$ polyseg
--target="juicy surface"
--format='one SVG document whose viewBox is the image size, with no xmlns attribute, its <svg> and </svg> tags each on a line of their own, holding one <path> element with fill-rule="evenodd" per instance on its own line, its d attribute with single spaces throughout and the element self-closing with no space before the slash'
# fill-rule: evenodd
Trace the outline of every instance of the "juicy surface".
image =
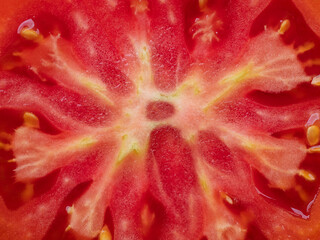
<svg viewBox="0 0 320 240">
<path fill-rule="evenodd" d="M 319 91 L 316 77 L 319 73 L 320 42 L 318 29 L 319 23 L 311 24 L 312 32 L 300 13 L 292 2 L 285 0 L 278 1 L 142 0 L 70 1 L 44 1 L 33 0 L 16 9 L 16 0 L 5 6 L 7 10 L 0 19 L 5 26 L 0 31 L 0 183 L 0 239 L 100 239 L 198 239 L 202 240 L 249 239 L 318 239 L 320 234 L 319 165 L 316 160 L 320 152 L 319 137 Z M 306 15 L 306 8 L 300 7 L 303 1 L 295 0 L 296 6 Z M 4 2 L 0 0 L 0 9 Z"/>
</svg>

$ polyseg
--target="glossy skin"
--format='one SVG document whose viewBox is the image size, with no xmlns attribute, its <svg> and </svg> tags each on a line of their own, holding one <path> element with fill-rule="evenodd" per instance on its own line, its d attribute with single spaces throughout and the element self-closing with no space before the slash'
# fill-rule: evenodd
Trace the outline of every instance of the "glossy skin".
<svg viewBox="0 0 320 240">
<path fill-rule="evenodd" d="M 320 168 L 317 159 L 320 151 L 319 142 L 319 59 L 320 55 L 319 24 L 314 1 L 287 0 L 275 1 L 116 0 L 96 1 L 32 1 L 21 3 L 0 1 L 0 22 L 3 26 L 0 31 L 0 174 L 0 239 L 101 239 L 199 239 L 203 240 L 248 239 L 320 239 L 320 201 L 318 195 Z"/>
</svg>

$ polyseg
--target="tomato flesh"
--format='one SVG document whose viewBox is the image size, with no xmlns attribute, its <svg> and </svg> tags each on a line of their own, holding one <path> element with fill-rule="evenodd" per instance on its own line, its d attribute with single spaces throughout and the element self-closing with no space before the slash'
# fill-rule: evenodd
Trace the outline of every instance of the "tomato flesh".
<svg viewBox="0 0 320 240">
<path fill-rule="evenodd" d="M 319 169 L 320 138 L 319 95 L 320 53 L 319 24 L 315 17 L 314 2 L 307 0 L 256 1 L 166 0 L 42 1 L 33 0 L 16 7 L 16 0 L 6 5 L 0 1 L 0 9 L 4 9 L 0 22 L 5 26 L 0 31 L 0 214 L 0 239 L 57 239 L 214 239 L 318 239 L 320 235 Z"/>
</svg>

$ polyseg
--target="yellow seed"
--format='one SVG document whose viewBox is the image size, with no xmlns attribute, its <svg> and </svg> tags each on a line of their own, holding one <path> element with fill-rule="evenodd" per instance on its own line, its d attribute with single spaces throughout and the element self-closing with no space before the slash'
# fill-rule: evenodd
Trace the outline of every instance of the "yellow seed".
<svg viewBox="0 0 320 240">
<path fill-rule="evenodd" d="M 309 153 L 320 153 L 320 146 L 318 145 L 316 146 L 311 147 L 307 150 L 308 152 Z"/>
<path fill-rule="evenodd" d="M 31 199 L 33 197 L 34 193 L 34 188 L 33 184 L 29 183 L 27 183 L 24 190 L 22 191 L 21 196 L 21 197 L 23 201 L 27 201 Z"/>
<path fill-rule="evenodd" d="M 234 203 L 233 199 L 228 195 L 226 193 L 222 192 L 220 193 L 222 198 L 228 203 L 231 205 L 235 204 Z"/>
<path fill-rule="evenodd" d="M 315 47 L 315 44 L 312 42 L 306 42 L 306 43 L 300 46 L 299 46 L 297 50 L 299 54 L 303 53 L 310 50 Z"/>
<path fill-rule="evenodd" d="M 30 29 L 24 28 L 26 29 L 22 29 L 20 33 L 21 36 L 26 39 L 29 40 L 33 41 L 34 40 L 38 39 L 40 36 L 40 34 L 36 31 L 32 29 Z"/>
<path fill-rule="evenodd" d="M 16 51 L 12 53 L 13 56 L 18 57 L 22 55 L 22 53 L 17 51 Z"/>
<path fill-rule="evenodd" d="M 233 203 L 233 202 L 232 198 L 227 195 L 225 199 L 228 203 L 232 205 Z"/>
<path fill-rule="evenodd" d="M 35 128 L 39 128 L 39 120 L 37 116 L 32 113 L 28 112 L 25 112 L 23 116 L 24 121 L 24 125 L 28 127 Z"/>
<path fill-rule="evenodd" d="M 204 10 L 207 6 L 208 0 L 199 0 L 199 6 L 200 10 Z"/>
<path fill-rule="evenodd" d="M 307 138 L 309 145 L 313 146 L 317 144 L 319 142 L 320 132 L 320 128 L 318 126 L 314 125 L 309 127 L 308 126 L 307 133 Z"/>
<path fill-rule="evenodd" d="M 0 142 L 0 150 L 9 151 L 13 148 L 12 147 L 10 144 L 6 143 Z"/>
<path fill-rule="evenodd" d="M 66 211 L 68 214 L 72 214 L 74 211 L 74 205 L 70 206 L 72 207 L 68 206 L 66 207 Z"/>
<path fill-rule="evenodd" d="M 19 66 L 20 64 L 17 63 L 17 62 L 10 60 L 6 61 L 5 61 L 1 64 L 0 68 L 3 70 L 9 71 Z"/>
<path fill-rule="evenodd" d="M 311 82 L 312 85 L 316 86 L 320 86 L 320 75 L 319 75 L 315 77 L 314 77 Z"/>
<path fill-rule="evenodd" d="M 290 28 L 290 21 L 287 19 L 282 22 L 280 27 L 278 31 L 279 34 L 282 35 Z"/>
<path fill-rule="evenodd" d="M 65 232 L 69 232 L 67 231 L 71 230 L 71 226 L 69 225 L 65 228 Z"/>
<path fill-rule="evenodd" d="M 110 231 L 107 225 L 105 225 L 102 229 L 99 235 L 99 240 L 112 240 L 112 236 Z"/>
<path fill-rule="evenodd" d="M 11 141 L 12 139 L 12 135 L 8 133 L 4 132 L 0 132 L 0 139 Z"/>
<path fill-rule="evenodd" d="M 16 162 L 16 159 L 14 158 L 9 160 L 8 159 L 8 163 L 12 163 Z"/>
<path fill-rule="evenodd" d="M 304 65 L 306 67 L 319 66 L 320 64 L 320 58 L 314 58 L 316 59 L 311 59 L 305 62 Z"/>
<path fill-rule="evenodd" d="M 301 169 L 300 171 L 299 169 L 298 175 L 304 178 L 305 180 L 310 181 L 314 181 L 316 178 L 312 173 L 306 170 Z"/>
<path fill-rule="evenodd" d="M 297 185 L 295 188 L 295 189 L 298 193 L 301 199 L 306 202 L 308 199 L 308 195 L 301 185 Z"/>
</svg>

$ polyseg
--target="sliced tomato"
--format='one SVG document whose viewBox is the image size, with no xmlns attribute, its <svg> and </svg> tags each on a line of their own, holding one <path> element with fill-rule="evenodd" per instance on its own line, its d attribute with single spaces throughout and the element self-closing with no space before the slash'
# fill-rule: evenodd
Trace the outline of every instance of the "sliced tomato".
<svg viewBox="0 0 320 240">
<path fill-rule="evenodd" d="M 168 0 L 45 1 L 32 0 L 21 3 L 0 1 L 0 22 L 3 26 L 0 35 L 0 239 L 56 240 L 79 239 L 192 239 L 207 240 L 290 239 L 320 239 L 319 166 L 318 160 L 320 151 L 319 73 L 320 41 L 316 16 L 317 8 L 312 1 L 254 1 Z"/>
</svg>

